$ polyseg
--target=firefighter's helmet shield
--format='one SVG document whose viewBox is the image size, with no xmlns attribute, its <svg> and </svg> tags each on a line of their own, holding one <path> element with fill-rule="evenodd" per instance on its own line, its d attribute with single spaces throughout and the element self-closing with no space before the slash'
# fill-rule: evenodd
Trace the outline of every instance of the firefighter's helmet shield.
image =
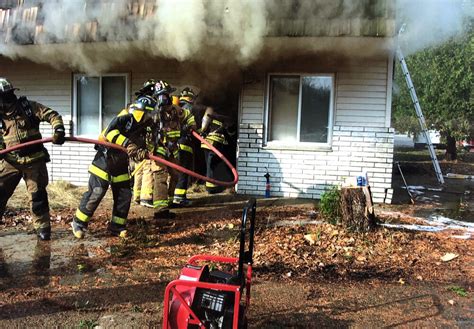
<svg viewBox="0 0 474 329">
<path fill-rule="evenodd" d="M 14 88 L 12 84 L 8 79 L 1 77 L 0 78 L 0 93 L 6 93 L 12 91 L 19 89 L 18 88 Z"/>
</svg>

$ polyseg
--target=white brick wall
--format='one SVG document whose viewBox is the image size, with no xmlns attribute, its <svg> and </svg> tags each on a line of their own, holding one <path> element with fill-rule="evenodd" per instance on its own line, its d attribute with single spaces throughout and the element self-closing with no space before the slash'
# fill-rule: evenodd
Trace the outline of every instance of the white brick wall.
<svg viewBox="0 0 474 329">
<path fill-rule="evenodd" d="M 51 143 L 45 144 L 45 146 L 49 153 L 52 161 L 47 164 L 50 181 L 64 180 L 79 186 L 87 185 L 89 175 L 88 174 L 88 168 L 95 154 L 94 145 L 90 144 L 76 143 L 68 142 L 63 145 L 55 145 Z M 47 123 L 41 123 L 40 128 L 43 137 L 50 137 L 52 133 L 52 127 Z M 70 132 L 72 131 L 72 123 L 70 115 L 66 115 L 62 117 L 65 124 L 67 136 L 71 136 Z"/>
<path fill-rule="evenodd" d="M 333 137 L 333 144 L 330 150 L 313 151 L 283 150 L 261 147 L 250 148 L 242 145 L 248 142 L 241 143 L 239 138 L 238 161 L 239 182 L 237 187 L 238 193 L 261 195 L 265 194 L 266 180 L 264 176 L 267 170 L 270 174 L 271 190 L 271 196 L 318 198 L 329 186 L 341 184 L 346 177 L 359 175 L 362 171 L 367 171 L 375 202 L 390 202 L 392 194 L 391 184 L 393 147 L 386 147 L 393 144 L 393 128 L 380 129 L 376 132 L 369 127 L 352 131 L 350 126 L 334 126 Z M 263 125 L 251 124 L 240 124 L 240 129 L 248 134 L 254 134 L 259 137 L 254 138 L 250 143 L 261 145 L 263 138 L 259 132 L 263 129 Z M 340 141 L 345 142 L 342 147 Z"/>
<path fill-rule="evenodd" d="M 390 100 L 389 91 L 391 87 L 390 74 L 391 66 L 388 60 L 381 57 L 374 59 L 355 60 L 349 65 L 343 63 L 330 67 L 311 68 L 312 63 L 305 63 L 305 72 L 333 72 L 336 76 L 335 105 L 333 132 L 328 146 L 317 149 L 305 147 L 296 144 L 290 147 L 265 146 L 264 134 L 265 126 L 265 84 L 267 73 L 258 73 L 260 78 L 251 83 L 244 85 L 241 95 L 241 110 L 238 146 L 238 170 L 240 178 L 237 187 L 238 193 L 261 195 L 265 194 L 265 172 L 270 172 L 271 192 L 272 196 L 313 198 L 318 199 L 328 186 L 340 184 L 349 176 L 356 176 L 366 170 L 375 202 L 391 202 L 393 192 L 391 185 L 394 130 L 386 125 Z M 270 72 L 285 72 L 278 64 Z M 299 72 L 290 66 L 285 69 L 291 73 Z"/>
</svg>

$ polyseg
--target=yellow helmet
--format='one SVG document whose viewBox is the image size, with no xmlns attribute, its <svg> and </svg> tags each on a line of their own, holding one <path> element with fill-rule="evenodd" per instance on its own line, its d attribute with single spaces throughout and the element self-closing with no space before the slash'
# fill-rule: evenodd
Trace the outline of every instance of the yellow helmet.
<svg viewBox="0 0 474 329">
<path fill-rule="evenodd" d="M 180 94 L 179 101 L 188 103 L 192 104 L 195 100 L 197 96 L 191 88 L 187 87 L 183 89 Z"/>
</svg>

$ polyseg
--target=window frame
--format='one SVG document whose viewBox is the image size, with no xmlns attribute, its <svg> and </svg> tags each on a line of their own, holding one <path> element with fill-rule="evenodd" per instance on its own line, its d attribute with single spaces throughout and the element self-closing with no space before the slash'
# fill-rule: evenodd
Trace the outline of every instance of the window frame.
<svg viewBox="0 0 474 329">
<path fill-rule="evenodd" d="M 73 119 L 74 117 L 73 132 L 74 136 L 95 137 L 102 132 L 102 128 L 100 128 L 98 134 L 90 135 L 84 134 L 78 135 L 78 124 L 79 120 L 78 115 L 79 115 L 77 105 L 78 100 L 77 97 L 77 82 L 80 78 L 85 77 L 95 77 L 99 78 L 99 83 L 100 87 L 99 94 L 99 127 L 102 127 L 102 92 L 102 77 L 125 77 L 125 85 L 124 106 L 129 102 L 130 96 L 130 73 L 109 73 L 93 75 L 82 73 L 78 73 L 73 75 Z M 118 114 L 120 109 L 117 109 L 117 114 Z"/>
<path fill-rule="evenodd" d="M 271 147 L 288 149 L 315 148 L 324 148 L 331 147 L 332 143 L 332 136 L 334 124 L 335 95 L 336 91 L 335 73 L 298 73 L 294 72 L 288 73 L 273 72 L 267 74 L 266 98 L 265 111 L 265 118 L 264 123 L 266 128 L 265 131 L 265 147 L 273 148 Z M 328 138 L 326 143 L 316 142 L 300 142 L 301 118 L 302 92 L 303 88 L 302 81 L 304 77 L 330 77 L 332 81 L 329 106 L 329 112 L 327 126 L 328 124 Z M 299 84 L 298 103 L 297 132 L 296 141 L 288 142 L 273 140 L 269 140 L 272 127 L 270 126 L 271 120 L 271 78 L 274 76 L 299 76 Z"/>
</svg>

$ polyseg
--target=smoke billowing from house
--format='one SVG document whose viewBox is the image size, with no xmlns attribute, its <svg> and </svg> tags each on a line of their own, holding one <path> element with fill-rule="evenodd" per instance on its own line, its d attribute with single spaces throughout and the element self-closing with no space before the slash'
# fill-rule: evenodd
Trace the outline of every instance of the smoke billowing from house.
<svg viewBox="0 0 474 329">
<path fill-rule="evenodd" d="M 397 31 L 370 23 L 384 17 L 395 23 L 395 12 L 392 0 L 379 0 L 380 6 L 369 0 L 163 0 L 103 0 L 99 1 L 79 0 L 24 0 L 25 4 L 37 5 L 34 19 L 24 21 L 6 33 L 7 42 L 0 41 L 0 54 L 13 58 L 21 57 L 58 67 L 68 67 L 89 73 L 105 72 L 112 66 L 132 59 L 152 57 L 160 57 L 198 63 L 215 67 L 246 67 L 261 57 L 267 41 L 266 37 L 279 36 L 301 37 L 330 35 L 335 36 L 355 36 L 366 35 L 367 31 L 374 36 L 393 36 Z M 408 22 L 406 37 L 407 42 L 421 46 L 442 40 L 439 35 L 446 37 L 461 30 L 460 23 L 465 11 L 459 9 L 461 4 L 472 0 L 445 0 L 418 1 L 400 0 L 398 14 Z M 284 42 L 272 45 L 270 53 L 277 58 L 299 50 L 291 49 Z M 321 51 L 335 42 L 322 41 L 316 48 L 314 42 L 301 50 Z M 342 51 L 351 51 L 350 47 L 341 47 Z M 441 29 L 439 33 L 428 33 L 437 29 Z M 425 7 L 412 3 L 424 3 Z M 268 55 L 268 45 L 265 50 Z"/>
<path fill-rule="evenodd" d="M 466 21 L 474 19 L 474 0 L 469 0 L 398 0 L 397 17 L 399 27 L 404 23 L 406 28 L 400 35 L 399 41 L 405 53 L 406 54 L 413 53 L 424 48 L 440 44 L 452 37 L 461 35 L 466 32 Z"/>
<path fill-rule="evenodd" d="M 24 21 L 13 28 L 6 43 L 0 43 L 0 54 L 13 58 L 25 57 L 36 62 L 47 63 L 54 66 L 68 66 L 91 73 L 106 71 L 111 65 L 139 57 L 150 56 L 175 59 L 179 61 L 194 60 L 208 60 L 214 63 L 226 62 L 243 64 L 248 63 L 257 55 L 267 28 L 266 21 L 266 1 L 243 0 L 239 1 L 229 0 L 113 0 L 95 1 L 73 0 L 49 0 L 47 1 L 31 1 L 39 4 L 35 22 Z M 31 48 L 24 44 L 35 44 Z"/>
</svg>

